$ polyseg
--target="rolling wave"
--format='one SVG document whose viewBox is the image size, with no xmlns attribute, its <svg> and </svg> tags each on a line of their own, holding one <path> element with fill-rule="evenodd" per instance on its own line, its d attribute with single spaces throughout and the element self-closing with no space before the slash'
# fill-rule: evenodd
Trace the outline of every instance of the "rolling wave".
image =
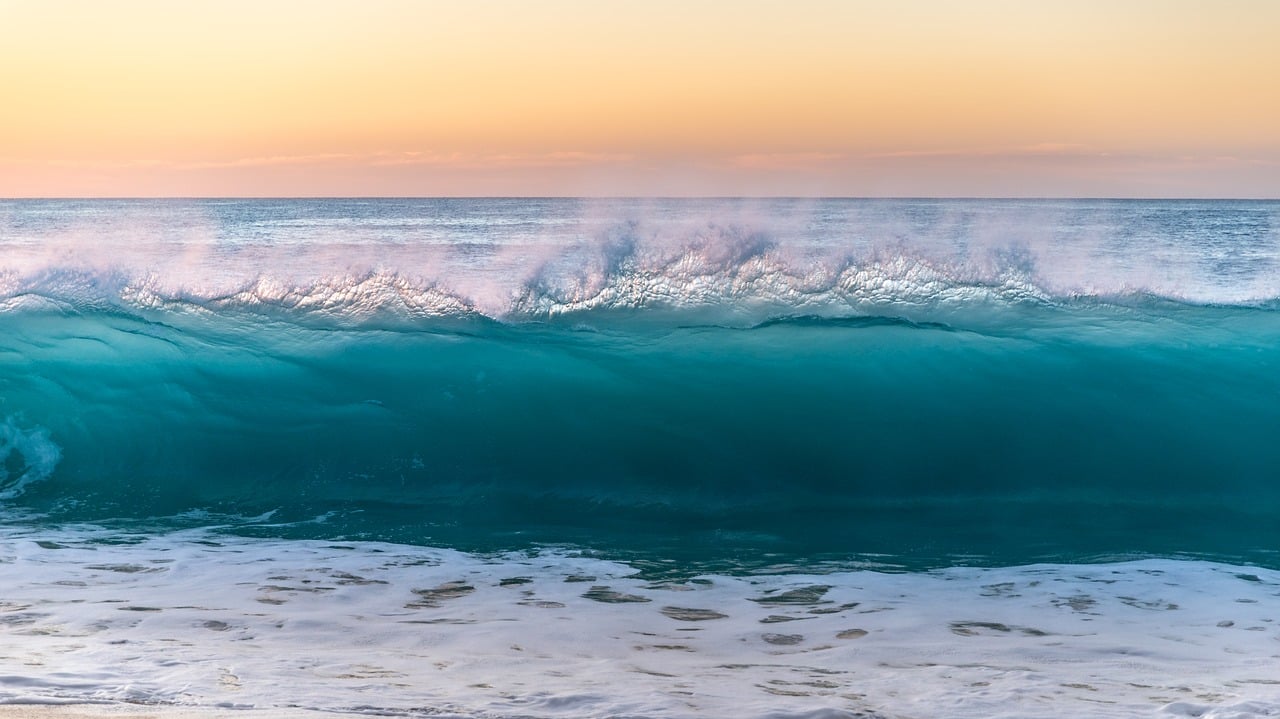
<svg viewBox="0 0 1280 719">
<path fill-rule="evenodd" d="M 706 560 L 876 554 L 941 565 L 971 555 L 997 563 L 1098 556 L 1196 553 L 1276 565 L 1274 512 L 1280 509 L 1280 452 L 1272 436 L 1280 421 L 1280 313 L 1273 203 L 819 203 L 804 217 L 783 201 L 754 214 L 729 201 L 596 207 L 564 201 L 83 203 L 18 203 L 0 233 L 0 505 L 64 520 L 272 516 L 244 531 L 494 548 L 560 543 L 661 557 L 691 554 Z"/>
<path fill-rule="evenodd" d="M 902 254 L 862 262 L 848 257 L 834 263 L 797 264 L 771 252 L 727 259 L 691 249 L 675 257 L 627 256 L 608 268 L 540 268 L 532 279 L 512 278 L 500 292 L 501 301 L 479 298 L 465 289 L 398 270 L 380 269 L 297 279 L 266 274 L 208 283 L 122 269 L 55 268 L 32 273 L 0 273 L 0 312 L 117 310 L 152 317 L 163 315 L 248 315 L 295 322 L 351 326 L 425 322 L 442 319 L 488 319 L 506 323 L 644 316 L 650 320 L 680 323 L 697 320 L 747 326 L 783 317 L 901 317 L 922 322 L 1006 312 L 1102 305 L 1157 308 L 1171 304 L 1274 309 L 1276 298 L 1259 296 L 1226 301 L 1190 299 L 1181 294 L 1131 286 L 1104 294 L 1051 287 L 1026 268 L 1013 266 L 987 272 Z"/>
<path fill-rule="evenodd" d="M 933 704 L 989 715 L 1020 697 L 1135 713 L 1268 715 L 1276 697 L 1248 689 L 1274 644 L 1267 605 L 1280 569 L 1280 372 L 1280 204 L 1263 202 L 386 200 L 0 201 L 0 571 L 7 572 L 4 617 L 30 651 L 12 653 L 4 701 L 108 700 L 296 707 L 296 678 L 312 677 L 312 709 L 415 715 L 425 706 L 475 713 L 561 715 L 717 713 L 808 717 L 919 709 L 921 676 L 936 688 Z M 574 656 L 596 673 L 593 687 L 557 679 Z M 157 682 L 73 669 L 154 666 Z M 68 671 L 52 675 L 28 657 L 44 656 Z M 730 691 L 688 694 L 703 679 Z M 934 661 L 941 649 L 966 655 L 942 667 Z M 351 663 L 352 642 L 372 649 Z"/>
<path fill-rule="evenodd" d="M 1017 330 L 978 332 L 966 326 L 883 316 L 848 318 L 802 315 L 741 327 L 707 324 L 584 331 L 580 324 L 479 322 L 418 330 L 266 322 L 214 312 L 188 323 L 157 322 L 117 311 L 0 313 L 0 397 L 11 418 L 0 433 L 6 469 L 0 505 L 64 520 L 180 518 L 257 517 L 243 531 L 274 536 L 375 539 L 488 550 L 563 543 L 640 556 L 692 556 L 702 562 L 814 561 L 852 554 L 881 554 L 902 562 L 944 566 L 960 555 L 996 563 L 1186 553 L 1274 564 L 1274 512 L 1280 509 L 1280 451 L 1271 436 L 1280 419 L 1276 374 L 1280 312 L 1190 307 L 1178 312 L 1122 318 L 1064 313 Z"/>
</svg>

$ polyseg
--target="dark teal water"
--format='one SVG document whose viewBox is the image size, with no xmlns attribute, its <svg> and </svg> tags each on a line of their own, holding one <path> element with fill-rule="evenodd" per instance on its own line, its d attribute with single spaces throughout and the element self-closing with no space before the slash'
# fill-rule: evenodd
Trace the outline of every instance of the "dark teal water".
<svg viewBox="0 0 1280 719">
<path fill-rule="evenodd" d="M 307 242 L 269 231 L 279 205 L 247 203 L 245 218 L 211 220 L 225 237 L 209 243 L 149 228 L 146 242 L 130 241 L 120 207 L 53 205 L 54 211 L 111 216 L 111 232 L 68 241 L 45 203 L 11 209 L 8 287 L 0 324 L 1 511 L 30 520 L 229 525 L 232 531 L 275 536 L 385 540 L 483 550 L 566 544 L 642 561 L 736 568 L 868 559 L 909 567 L 1187 555 L 1280 567 L 1280 315 L 1267 298 L 1274 204 L 1212 206 L 1151 204 L 1055 206 L 1048 245 L 1004 240 L 974 251 L 975 226 L 1028 226 L 1046 211 L 1023 204 L 822 205 L 829 218 L 795 232 L 692 222 L 685 216 L 720 209 L 673 204 L 652 233 L 636 222 L 545 234 L 580 207 L 532 205 L 544 234 L 500 229 L 510 205 L 483 206 L 494 244 L 475 225 L 454 245 L 386 224 L 356 212 L 352 224 L 386 230 L 375 237 Z M 846 246 L 822 236 L 838 218 L 871 213 L 886 227 L 897 213 L 934 228 L 924 211 L 974 216 L 917 249 L 901 236 L 864 232 Z M 460 222 L 479 210 L 403 204 L 391 209 L 420 220 L 442 211 Z M 1258 261 L 1217 257 L 1231 231 Z M 150 216 L 191 218 L 189 206 L 143 203 Z M 1198 232 L 1170 245 L 1160 230 L 1199 221 Z M 486 277 L 498 285 L 503 311 L 481 297 Z M 1176 296 L 1168 287 L 1197 270 L 1203 280 Z M 1105 236 L 1087 247 L 1072 229 L 1082 225 Z M 330 231 L 344 214 L 320 216 Z M 369 266 L 342 265 L 365 252 Z"/>
<path fill-rule="evenodd" d="M 186 516 L 179 523 L 210 522 L 205 513 L 258 518 L 242 530 L 288 536 L 364 538 L 487 550 L 564 542 L 629 555 L 747 564 L 882 554 L 887 563 L 1023 563 L 1035 560 L 1184 553 L 1269 563 L 1280 544 L 1280 372 L 1280 317 L 1268 310 L 1180 308 L 1169 314 L 1095 307 L 1069 328 L 1035 326 L 1002 335 L 895 321 L 790 320 L 744 329 L 701 326 L 642 331 L 586 331 L 552 325 L 504 326 L 483 322 L 436 331 L 320 330 L 267 324 L 170 326 L 116 314 L 0 316 L 0 391 L 12 429 L 42 428 L 62 452 L 55 469 L 5 502 L 64 521 Z M 20 450 L 7 458 L 10 484 L 28 469 Z"/>
</svg>

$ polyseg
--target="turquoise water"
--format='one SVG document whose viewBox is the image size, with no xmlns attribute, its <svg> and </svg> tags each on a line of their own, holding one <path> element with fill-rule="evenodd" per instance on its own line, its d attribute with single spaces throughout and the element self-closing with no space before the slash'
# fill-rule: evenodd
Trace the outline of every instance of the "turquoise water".
<svg viewBox="0 0 1280 719">
<path fill-rule="evenodd" d="M 1275 678 L 1280 623 L 1280 202 L 889 200 L 66 200 L 0 202 L 0 703 L 94 702 L 478 719 L 996 717 L 1266 717 L 1280 714 Z"/>
<path fill-rule="evenodd" d="M 911 568 L 1186 555 L 1279 567 L 1280 531 L 1280 345 L 1279 204 L 1258 202 L 798 201 L 16 201 L 0 204 L 0 245 L 6 246 L 0 298 L 0 451 L 5 457 L 1 511 L 49 522 L 148 522 L 165 526 L 231 525 L 236 532 L 282 537 L 379 540 L 484 551 L 566 544 L 629 559 L 725 569 L 864 560 Z"/>
</svg>

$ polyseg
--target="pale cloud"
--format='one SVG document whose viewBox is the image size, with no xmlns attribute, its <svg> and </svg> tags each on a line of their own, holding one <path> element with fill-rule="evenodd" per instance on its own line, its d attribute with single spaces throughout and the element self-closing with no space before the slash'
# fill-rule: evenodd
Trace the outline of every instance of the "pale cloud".
<svg viewBox="0 0 1280 719">
<path fill-rule="evenodd" d="M 729 159 L 729 164 L 735 168 L 758 170 L 797 170 L 816 169 L 846 158 L 843 153 L 820 152 L 789 152 L 787 153 L 757 153 L 736 155 Z"/>
<path fill-rule="evenodd" d="M 365 166 L 369 167 L 416 166 L 461 169 L 561 168 L 625 164 L 636 158 L 632 154 L 573 151 L 560 151 L 541 153 L 481 153 L 409 151 L 383 151 L 370 153 L 348 153 L 338 152 L 244 157 L 224 160 L 176 160 L 142 159 L 92 160 L 37 159 L 0 157 L 0 164 L 41 166 L 96 170 L 145 169 L 193 171 L 315 165 L 320 166 Z"/>
<path fill-rule="evenodd" d="M 1154 152 L 1120 151 L 1073 143 L 1046 142 L 1031 145 L 998 147 L 950 148 L 930 150 L 885 152 L 862 155 L 859 159 L 866 161 L 889 161 L 934 160 L 967 163 L 1015 162 L 1050 163 L 1057 161 L 1084 163 L 1101 168 L 1114 168 L 1133 171 L 1145 171 L 1158 167 L 1175 167 L 1185 169 L 1197 167 L 1212 168 L 1219 167 L 1276 166 L 1279 158 L 1265 155 L 1246 157 L 1224 154 L 1170 154 Z"/>
<path fill-rule="evenodd" d="M 481 169 L 567 167 L 625 163 L 632 159 L 632 155 L 573 151 L 561 151 L 542 153 L 482 153 L 411 151 L 381 151 L 372 153 L 325 153 L 242 158 L 226 161 L 207 161 L 170 163 L 171 168 L 186 170 L 262 167 L 290 165 L 341 165 L 379 167 L 390 166 L 420 166 L 462 169 Z"/>
<path fill-rule="evenodd" d="M 1110 153 L 1083 144 L 1056 142 L 1045 142 L 1028 145 L 995 147 L 973 147 L 893 151 L 863 155 L 863 159 L 953 158 L 1079 157 L 1109 157 Z"/>
<path fill-rule="evenodd" d="M 17 165 L 31 168 L 42 167 L 93 170 L 124 169 L 132 169 L 158 167 L 164 168 L 171 167 L 172 163 L 160 160 L 143 159 L 102 160 L 51 158 L 17 157 L 0 157 L 0 165 Z"/>
<path fill-rule="evenodd" d="M 471 153 L 435 153 L 414 151 L 397 153 L 377 153 L 368 164 L 379 166 L 394 165 L 413 165 L 447 167 L 466 169 L 560 167 L 574 167 L 596 165 L 622 164 L 634 160 L 634 155 L 617 153 L 598 153 L 575 151 L 561 151 L 542 153 L 499 153 L 493 154 Z"/>
<path fill-rule="evenodd" d="M 1253 153 L 1240 148 L 1215 148 L 1192 152 L 1140 152 L 1080 144 L 1047 142 L 1035 144 L 862 154 L 850 152 L 749 152 L 702 155 L 696 158 L 567 150 L 547 152 L 446 152 L 423 150 L 392 150 L 247 156 L 227 159 L 189 157 L 174 159 L 34 159 L 8 153 L 0 159 L 0 197 L 114 196 L 280 196 L 286 186 L 299 196 L 524 196 L 531 187 L 548 187 L 548 194 L 579 195 L 701 196 L 710 195 L 878 196 L 1275 197 L 1280 186 L 1280 149 Z"/>
<path fill-rule="evenodd" d="M 284 165 L 328 164 L 348 160 L 359 156 L 348 153 L 320 153 L 301 155 L 282 155 L 240 158 L 226 161 L 208 161 L 165 163 L 177 169 L 187 169 L 194 170 L 228 168 L 261 167 Z"/>
</svg>

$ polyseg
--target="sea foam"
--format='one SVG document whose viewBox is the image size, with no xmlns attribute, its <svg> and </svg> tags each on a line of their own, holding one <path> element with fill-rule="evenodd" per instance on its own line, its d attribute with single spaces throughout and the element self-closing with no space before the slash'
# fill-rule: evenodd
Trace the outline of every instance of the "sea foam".
<svg viewBox="0 0 1280 719">
<path fill-rule="evenodd" d="M 10 526 L 0 530 L 1 630 L 13 639 L 0 653 L 0 701 L 116 701 L 233 708 L 288 707 L 384 715 L 568 717 L 625 716 L 846 717 L 939 715 L 956 717 L 1167 716 L 1258 718 L 1280 712 L 1274 669 L 1280 659 L 1280 572 L 1204 562 L 1152 560 L 1097 564 L 948 569 L 912 574 L 869 571 L 649 578 L 625 564 L 593 559 L 555 548 L 490 556 L 382 543 L 248 540 L 209 530 L 146 534 L 85 526 L 25 530 Z"/>
<path fill-rule="evenodd" d="M 1271 306 L 1280 296 L 1275 203 L 1142 203 L 1011 201 L 454 201 L 402 201 L 63 202 L 7 202 L 0 206 L 0 309 L 115 307 L 130 311 L 245 312 L 299 320 L 353 323 L 474 316 L 513 322 L 615 311 L 673 312 L 743 324 L 792 315 L 891 315 L 926 321 L 977 308 L 1068 304 L 1082 299 L 1127 304 L 1159 300 L 1193 304 Z"/>
<path fill-rule="evenodd" d="M 0 671 L 0 702 L 116 702 L 234 708 L 283 707 L 402 716 L 615 717 L 1254 717 L 1279 715 L 1278 659 L 1280 408 L 1280 203 L 1268 202 L 824 200 L 336 200 L 0 201 Z"/>
</svg>

